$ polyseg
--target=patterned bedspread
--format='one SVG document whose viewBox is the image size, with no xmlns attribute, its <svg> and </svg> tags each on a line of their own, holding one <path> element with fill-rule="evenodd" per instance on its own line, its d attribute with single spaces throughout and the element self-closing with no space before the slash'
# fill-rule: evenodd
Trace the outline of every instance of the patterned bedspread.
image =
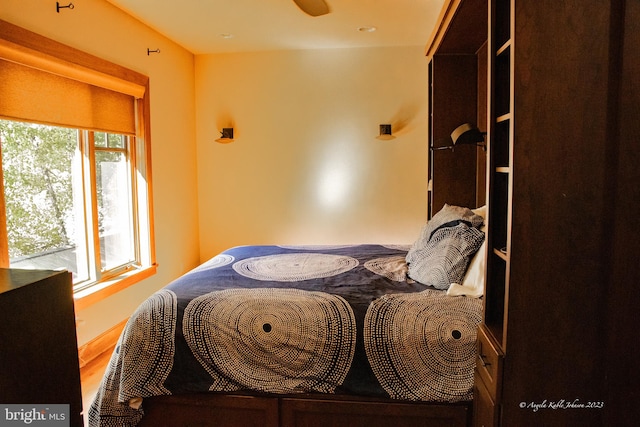
<svg viewBox="0 0 640 427">
<path fill-rule="evenodd" d="M 471 399 L 476 346 L 476 329 L 481 320 L 481 300 L 463 297 L 448 297 L 445 292 L 416 283 L 407 277 L 406 255 L 408 247 L 373 245 L 347 246 L 244 246 L 227 250 L 176 280 L 147 299 L 131 317 L 114 351 L 99 391 L 89 411 L 90 426 L 135 426 L 143 416 L 142 399 L 148 396 L 211 391 L 225 392 L 247 390 L 270 393 L 341 393 L 391 397 L 396 399 L 453 402 Z"/>
</svg>

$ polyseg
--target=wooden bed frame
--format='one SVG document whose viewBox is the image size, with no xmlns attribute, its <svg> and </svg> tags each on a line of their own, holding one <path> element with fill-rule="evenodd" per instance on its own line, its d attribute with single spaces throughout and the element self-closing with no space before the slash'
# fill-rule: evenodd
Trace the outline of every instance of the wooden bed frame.
<svg viewBox="0 0 640 427">
<path fill-rule="evenodd" d="M 336 395 L 307 394 L 303 395 L 266 395 L 205 393 L 169 396 L 160 396 L 144 399 L 143 406 L 145 414 L 138 426 L 145 427 L 161 425 L 165 426 L 258 427 L 389 427 L 439 427 L 452 426 L 461 427 L 470 425 L 472 413 L 472 401 L 452 404 L 421 402 L 405 402 L 391 399 Z"/>
</svg>

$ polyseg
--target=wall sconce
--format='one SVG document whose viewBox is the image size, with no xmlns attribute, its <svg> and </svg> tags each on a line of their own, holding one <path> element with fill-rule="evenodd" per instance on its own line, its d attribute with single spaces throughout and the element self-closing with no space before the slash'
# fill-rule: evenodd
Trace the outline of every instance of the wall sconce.
<svg viewBox="0 0 640 427">
<path fill-rule="evenodd" d="M 223 128 L 221 132 L 221 134 L 220 138 L 216 139 L 217 142 L 224 143 L 229 143 L 234 141 L 234 129 L 232 128 Z"/>
<path fill-rule="evenodd" d="M 380 124 L 379 127 L 379 134 L 376 138 L 380 140 L 390 140 L 395 138 L 396 137 L 392 135 L 392 125 L 390 124 Z"/>
<path fill-rule="evenodd" d="M 467 145 L 472 145 L 481 146 L 486 152 L 486 145 L 485 138 L 486 132 L 481 132 L 476 126 L 469 123 L 464 123 L 456 128 L 450 135 L 450 140 L 447 138 L 438 139 L 437 142 L 441 143 L 447 140 L 453 142 L 448 145 L 430 147 L 431 150 L 454 150 L 456 146 Z"/>
<path fill-rule="evenodd" d="M 472 145 L 481 146 L 486 151 L 486 145 L 485 138 L 486 132 L 481 132 L 476 126 L 469 123 L 464 123 L 456 128 L 451 134 L 451 138 L 453 142 L 453 147 L 461 145 Z"/>
</svg>

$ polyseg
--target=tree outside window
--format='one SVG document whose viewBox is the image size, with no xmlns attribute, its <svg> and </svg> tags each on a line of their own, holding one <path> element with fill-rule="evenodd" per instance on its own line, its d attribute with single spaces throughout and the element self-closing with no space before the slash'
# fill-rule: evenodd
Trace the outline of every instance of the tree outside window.
<svg viewBox="0 0 640 427">
<path fill-rule="evenodd" d="M 4 120 L 0 120 L 0 133 L 10 267 L 19 268 L 54 269 L 64 268 L 72 272 L 76 284 L 86 283 L 140 264 L 136 256 L 137 239 L 132 186 L 133 165 L 130 160 L 131 136 Z"/>
</svg>

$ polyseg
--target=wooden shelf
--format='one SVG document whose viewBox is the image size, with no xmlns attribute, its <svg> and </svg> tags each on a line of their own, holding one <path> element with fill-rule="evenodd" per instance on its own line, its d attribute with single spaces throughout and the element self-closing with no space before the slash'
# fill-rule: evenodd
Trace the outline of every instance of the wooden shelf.
<svg viewBox="0 0 640 427">
<path fill-rule="evenodd" d="M 509 112 L 510 113 L 503 114 L 495 118 L 496 123 L 500 123 L 505 122 L 511 120 L 512 116 L 513 115 Z"/>
<path fill-rule="evenodd" d="M 506 51 L 511 47 L 511 41 L 509 38 L 503 45 L 498 48 L 496 52 L 496 56 L 498 56 L 502 54 Z"/>
<path fill-rule="evenodd" d="M 508 254 L 506 248 L 504 249 L 493 248 L 493 253 L 506 262 L 508 261 Z"/>
</svg>

